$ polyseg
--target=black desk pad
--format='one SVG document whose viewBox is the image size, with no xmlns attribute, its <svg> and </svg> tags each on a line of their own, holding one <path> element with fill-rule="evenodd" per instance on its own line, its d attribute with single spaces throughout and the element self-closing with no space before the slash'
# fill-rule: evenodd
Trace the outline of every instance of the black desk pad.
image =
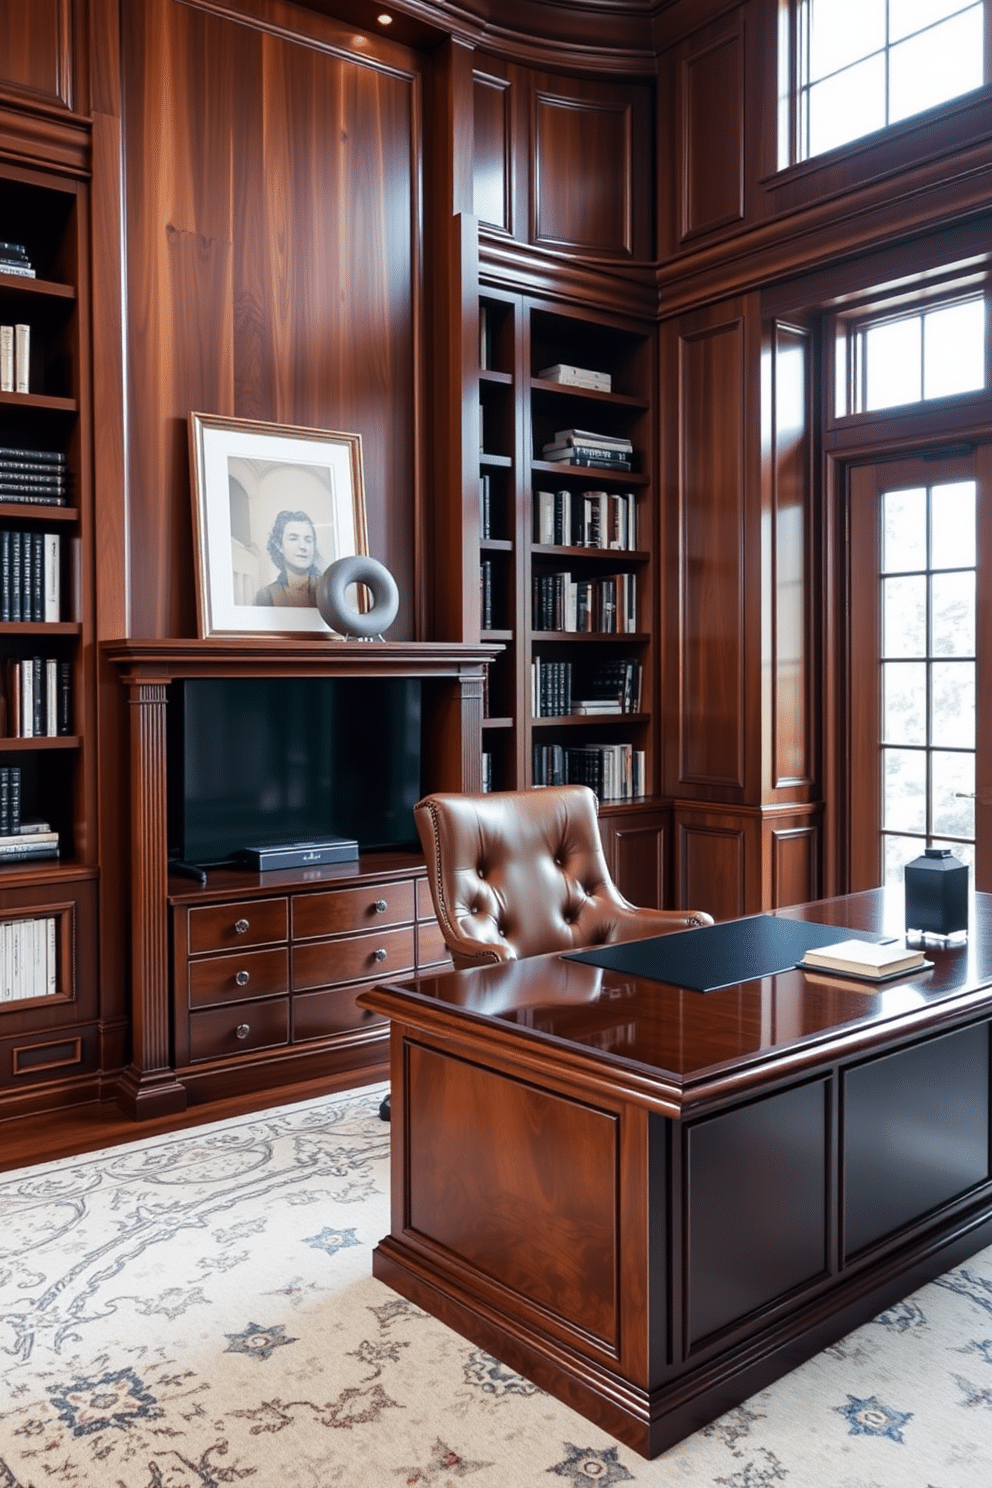
<svg viewBox="0 0 992 1488">
<path fill-rule="evenodd" d="M 602 946 L 566 954 L 566 959 L 582 961 L 623 974 L 666 982 L 688 990 L 707 992 L 781 972 L 796 966 L 807 950 L 852 938 L 874 943 L 890 938 L 884 935 L 840 926 L 782 919 L 764 915 L 662 935 L 647 939 Z"/>
</svg>

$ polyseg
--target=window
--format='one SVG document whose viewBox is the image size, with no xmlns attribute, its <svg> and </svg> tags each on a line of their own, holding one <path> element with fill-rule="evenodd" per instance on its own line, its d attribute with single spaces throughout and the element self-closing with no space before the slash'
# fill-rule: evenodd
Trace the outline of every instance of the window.
<svg viewBox="0 0 992 1488">
<path fill-rule="evenodd" d="M 876 313 L 870 318 L 837 317 L 835 417 L 873 412 L 973 392 L 981 392 L 988 386 L 988 368 L 985 295 L 975 294 L 954 300 L 940 302 L 911 313 Z"/>
<path fill-rule="evenodd" d="M 977 89 L 985 84 L 984 0 L 780 0 L 779 85 L 779 168 L 811 158 Z"/>
</svg>

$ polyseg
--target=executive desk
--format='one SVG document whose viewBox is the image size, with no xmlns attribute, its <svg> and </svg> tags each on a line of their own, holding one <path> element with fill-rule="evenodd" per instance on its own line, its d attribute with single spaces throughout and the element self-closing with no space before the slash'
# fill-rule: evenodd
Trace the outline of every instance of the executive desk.
<svg viewBox="0 0 992 1488">
<path fill-rule="evenodd" d="M 373 1274 L 645 1455 L 652 1457 L 992 1239 L 990 1157 L 990 1026 L 992 1022 L 992 896 L 977 895 L 967 945 L 930 951 L 935 968 L 882 986 L 795 969 L 705 994 L 553 956 L 377 988 L 359 999 L 391 1019 L 392 1229 L 373 1253 Z M 902 931 L 902 895 L 880 890 L 782 911 L 781 916 L 895 934 Z"/>
</svg>

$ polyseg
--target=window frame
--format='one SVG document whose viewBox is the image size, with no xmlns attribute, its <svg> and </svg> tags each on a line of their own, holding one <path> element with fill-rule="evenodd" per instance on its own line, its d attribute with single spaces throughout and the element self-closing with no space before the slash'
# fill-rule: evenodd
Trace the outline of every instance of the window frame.
<svg viewBox="0 0 992 1488">
<path fill-rule="evenodd" d="M 848 156 L 869 151 L 918 132 L 923 124 L 928 131 L 962 112 L 970 112 L 975 106 L 987 108 L 992 96 L 992 0 L 984 0 L 984 85 L 815 155 L 798 157 L 800 129 L 799 13 L 806 0 L 777 0 L 776 45 L 776 106 L 774 139 L 775 173 L 778 177 L 820 169 Z M 787 149 L 782 149 L 787 118 Z"/>
</svg>

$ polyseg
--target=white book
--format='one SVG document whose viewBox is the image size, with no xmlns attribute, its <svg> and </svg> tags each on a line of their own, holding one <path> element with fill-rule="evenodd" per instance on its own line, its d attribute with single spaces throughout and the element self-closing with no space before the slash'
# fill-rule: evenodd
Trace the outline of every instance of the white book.
<svg viewBox="0 0 992 1488">
<path fill-rule="evenodd" d="M 16 921 L 11 923 L 11 974 L 12 1000 L 19 1000 L 26 995 L 23 989 L 23 922 Z"/>
<path fill-rule="evenodd" d="M 48 737 L 55 737 L 58 732 L 58 668 L 56 659 L 48 658 L 45 662 L 45 703 L 46 707 L 45 732 Z"/>
<path fill-rule="evenodd" d="M 20 661 L 21 707 L 21 737 L 30 737 L 34 736 L 34 675 L 33 662 L 31 658 L 25 658 Z"/>
<path fill-rule="evenodd" d="M 49 916 L 45 922 L 46 930 L 46 995 L 56 995 L 58 990 L 57 973 L 56 922 L 55 916 Z"/>
<path fill-rule="evenodd" d="M 636 495 L 632 493 L 626 493 L 625 499 L 627 504 L 627 548 L 634 551 L 637 547 L 637 518 Z"/>
<path fill-rule="evenodd" d="M 9 949 L 11 921 L 0 921 L 0 1002 L 6 1002 L 11 1000 L 12 992 L 10 972 Z"/>
<path fill-rule="evenodd" d="M 44 563 L 43 580 L 44 609 L 43 614 L 44 621 L 57 623 L 61 620 L 60 605 L 61 590 L 60 575 L 60 533 L 45 533 L 43 540 Z"/>
<path fill-rule="evenodd" d="M 538 378 L 563 384 L 583 387 L 594 390 L 608 392 L 612 391 L 612 378 L 611 374 L 567 364 L 555 364 L 539 371 Z"/>
<path fill-rule="evenodd" d="M 14 392 L 14 329 L 12 325 L 0 325 L 0 392 Z"/>
<path fill-rule="evenodd" d="M 800 964 L 817 970 L 830 970 L 869 979 L 877 980 L 930 965 L 922 950 L 908 949 L 902 939 L 892 942 L 870 942 L 857 939 L 847 939 L 806 951 Z"/>
<path fill-rule="evenodd" d="M 33 981 L 34 995 L 38 997 L 47 996 L 47 932 L 45 919 L 37 918 L 32 922 L 33 934 Z"/>
<path fill-rule="evenodd" d="M 554 541 L 554 526 L 555 496 L 554 492 L 541 490 L 536 493 L 537 508 L 536 517 L 536 540 L 539 545 L 552 545 Z"/>
<path fill-rule="evenodd" d="M 25 394 L 29 393 L 30 377 L 30 326 L 26 324 L 16 324 L 15 329 L 15 389 L 17 393 Z"/>
<path fill-rule="evenodd" d="M 634 750 L 632 760 L 633 792 L 634 796 L 643 796 L 646 792 L 645 779 L 646 757 L 645 750 Z"/>
</svg>

